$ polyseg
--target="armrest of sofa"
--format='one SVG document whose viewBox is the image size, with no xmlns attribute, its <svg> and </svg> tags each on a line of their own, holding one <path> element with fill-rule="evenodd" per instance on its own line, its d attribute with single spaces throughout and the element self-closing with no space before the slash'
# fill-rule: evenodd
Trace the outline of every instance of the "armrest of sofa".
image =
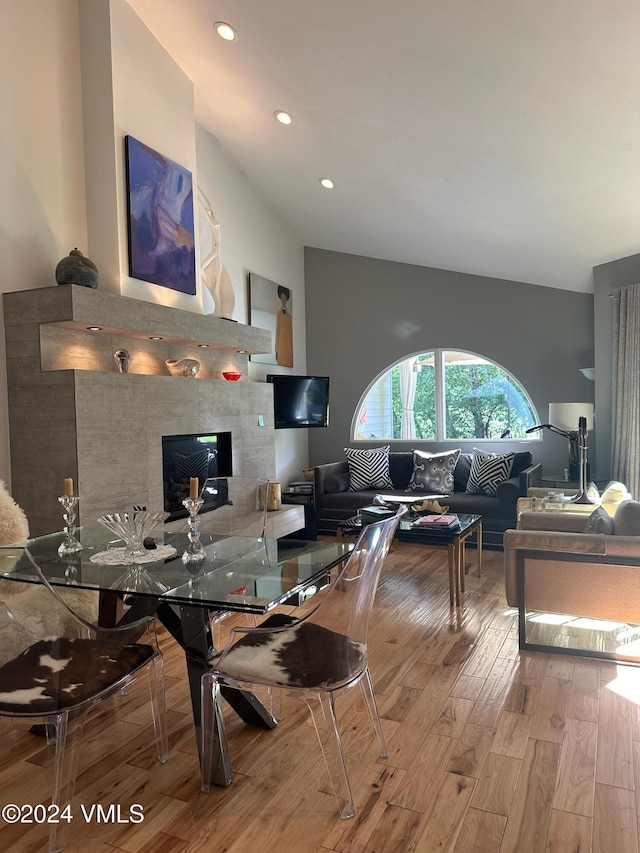
<svg viewBox="0 0 640 853">
<path fill-rule="evenodd" d="M 530 530 L 563 532 L 582 533 L 588 520 L 589 516 L 586 512 L 577 512 L 565 510 L 551 511 L 522 510 L 518 512 L 517 526 L 519 530 Z"/>
<path fill-rule="evenodd" d="M 339 488 L 340 492 L 348 489 L 349 468 L 346 459 L 339 462 L 327 463 L 322 465 L 314 466 L 314 505 L 317 510 L 319 507 L 319 502 L 321 497 L 329 492 L 335 492 L 336 488 L 331 488 L 332 484 L 330 478 L 337 478 L 334 483 L 341 481 L 346 484 L 345 489 Z"/>
<path fill-rule="evenodd" d="M 508 604 L 512 607 L 518 607 L 517 570 L 519 555 L 524 552 L 535 557 L 535 552 L 544 553 L 546 558 L 550 554 L 557 554 L 557 561 L 561 562 L 564 554 L 582 554 L 602 557 L 608 553 L 607 540 L 626 539 L 631 537 L 615 537 L 602 534 L 584 534 L 580 533 L 540 530 L 507 530 L 504 534 L 503 544 L 504 552 L 505 589 Z M 640 537 L 636 542 L 636 547 L 640 555 Z"/>
<path fill-rule="evenodd" d="M 521 472 L 519 476 L 520 484 L 520 496 L 527 496 L 528 490 L 531 488 L 541 485 L 542 467 L 542 463 L 537 463 L 528 467 Z"/>
<path fill-rule="evenodd" d="M 542 610 L 608 620 L 633 622 L 637 619 L 638 605 L 638 574 L 640 562 L 640 536 L 621 536 L 601 534 L 580 534 L 560 532 L 509 530 L 504 535 L 505 589 L 509 606 L 520 607 L 518 572 L 526 573 L 526 609 Z"/>
</svg>

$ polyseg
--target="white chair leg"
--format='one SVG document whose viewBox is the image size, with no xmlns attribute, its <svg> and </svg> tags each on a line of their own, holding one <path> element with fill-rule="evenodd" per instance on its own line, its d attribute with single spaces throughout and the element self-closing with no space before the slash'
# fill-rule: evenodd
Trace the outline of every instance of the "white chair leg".
<svg viewBox="0 0 640 853">
<path fill-rule="evenodd" d="M 355 810 L 337 718 L 335 710 L 333 695 L 318 692 L 316 701 L 310 698 L 307 701 L 322 750 L 333 791 L 337 801 L 341 819 L 349 819 L 355 815 Z"/>
<path fill-rule="evenodd" d="M 47 723 L 52 723 L 55 727 L 55 755 L 53 772 L 52 805 L 59 805 L 61 812 L 67 805 L 71 806 L 74 792 L 85 720 L 89 709 L 70 721 L 68 712 L 61 713 L 55 718 L 49 718 Z M 57 853 L 63 849 L 65 838 L 71 825 L 68 821 L 62 820 L 58 823 L 52 822 L 49 828 L 49 853 Z"/>
<path fill-rule="evenodd" d="M 359 683 L 369 717 L 379 742 L 380 750 L 379 754 L 381 758 L 388 758 L 388 752 L 382 728 L 369 669 L 367 667 L 364 674 Z"/>
<path fill-rule="evenodd" d="M 166 713 L 164 670 L 162 658 L 158 657 L 153 660 L 147 671 L 149 689 L 150 693 L 152 716 L 158 754 L 159 761 L 164 764 L 168 759 L 168 739 Z"/>
</svg>

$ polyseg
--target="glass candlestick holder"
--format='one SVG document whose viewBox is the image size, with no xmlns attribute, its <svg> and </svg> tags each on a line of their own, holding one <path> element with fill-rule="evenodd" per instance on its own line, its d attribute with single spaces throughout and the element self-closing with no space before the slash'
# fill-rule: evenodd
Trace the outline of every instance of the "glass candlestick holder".
<svg viewBox="0 0 640 853">
<path fill-rule="evenodd" d="M 202 498 L 187 498 L 181 501 L 189 514 L 188 523 L 188 537 L 189 543 L 182 556 L 183 563 L 194 575 L 201 568 L 206 559 L 203 545 L 200 540 L 199 517 L 198 513 L 204 502 Z"/>
<path fill-rule="evenodd" d="M 63 517 L 65 522 L 64 531 L 65 536 L 58 549 L 58 555 L 63 556 L 73 554 L 82 550 L 83 547 L 77 537 L 77 529 L 75 522 L 77 515 L 76 510 L 79 500 L 78 496 L 68 495 L 58 496 L 58 501 L 62 504 L 63 510 Z"/>
</svg>

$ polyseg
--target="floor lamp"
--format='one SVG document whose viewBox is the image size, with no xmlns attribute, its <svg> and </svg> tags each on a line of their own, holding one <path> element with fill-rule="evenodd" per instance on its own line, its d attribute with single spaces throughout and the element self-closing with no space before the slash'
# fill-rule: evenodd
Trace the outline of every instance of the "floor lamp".
<svg viewBox="0 0 640 853">
<path fill-rule="evenodd" d="M 579 480 L 579 492 L 570 499 L 574 503 L 590 504 L 594 502 L 587 494 L 588 480 L 587 442 L 589 429 L 593 429 L 594 406 L 590 403 L 549 403 L 549 419 L 552 423 L 537 425 L 527 430 L 527 432 L 545 428 L 568 439 L 569 445 L 569 479 Z"/>
</svg>

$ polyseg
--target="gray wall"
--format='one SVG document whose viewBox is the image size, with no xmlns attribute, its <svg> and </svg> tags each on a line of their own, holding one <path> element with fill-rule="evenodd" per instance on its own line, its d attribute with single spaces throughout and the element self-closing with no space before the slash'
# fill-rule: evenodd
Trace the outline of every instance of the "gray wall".
<svg viewBox="0 0 640 853">
<path fill-rule="evenodd" d="M 612 324 L 613 316 L 613 296 L 618 289 L 640 282 L 640 253 L 594 267 L 594 321 L 596 381 L 596 408 L 598 420 L 598 427 L 596 437 L 596 450 L 599 462 L 599 471 L 603 471 L 605 477 L 610 477 L 611 449 L 612 373 L 613 360 L 612 356 L 613 332 Z"/>
<path fill-rule="evenodd" d="M 375 375 L 406 355 L 436 347 L 458 348 L 478 352 L 507 368 L 530 394 L 542 423 L 548 420 L 548 402 L 594 402 L 594 383 L 584 378 L 579 368 L 593 366 L 593 296 L 586 294 L 309 248 L 305 252 L 307 348 L 307 371 L 331 377 L 331 427 L 309 431 L 310 464 L 319 464 L 344 458 L 343 448 L 350 443 L 350 425 L 356 404 Z M 488 449 L 530 449 L 549 475 L 562 472 L 567 463 L 567 442 L 545 430 L 541 442 L 518 441 L 482 445 Z M 408 449 L 417 442 L 397 443 L 393 449 Z M 456 442 L 456 446 L 471 449 L 475 442 Z M 595 451 L 590 447 L 590 459 L 595 470 Z M 429 441 L 420 444 L 428 449 Z"/>
</svg>

